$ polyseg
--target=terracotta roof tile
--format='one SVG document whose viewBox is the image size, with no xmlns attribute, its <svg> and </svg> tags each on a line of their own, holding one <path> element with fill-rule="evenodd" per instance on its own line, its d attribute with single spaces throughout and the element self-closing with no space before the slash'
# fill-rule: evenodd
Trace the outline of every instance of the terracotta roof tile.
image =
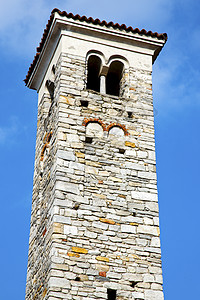
<svg viewBox="0 0 200 300">
<path fill-rule="evenodd" d="M 74 20 L 84 21 L 88 23 L 92 23 L 93 24 L 102 26 L 111 27 L 115 29 L 124 30 L 127 32 L 137 33 L 143 35 L 154 37 L 155 37 L 162 40 L 167 41 L 167 34 L 165 33 L 160 34 L 156 32 L 148 31 L 148 32 L 144 29 L 140 30 L 137 28 L 134 29 L 130 26 L 128 27 L 124 24 L 113 23 L 112 21 L 107 23 L 105 20 L 101 21 L 99 19 L 95 19 L 95 20 L 91 17 L 81 16 L 77 14 L 75 15 L 71 14 L 73 13 L 68 13 L 65 11 L 60 11 L 60 10 L 56 8 L 52 10 L 49 21 L 48 22 L 44 31 L 41 41 L 39 45 L 36 49 L 37 52 L 34 58 L 32 63 L 29 68 L 27 75 L 24 81 L 26 85 L 27 85 L 38 59 L 46 40 L 48 34 L 52 23 L 54 18 L 54 13 L 58 12 L 57 13 L 61 16 L 64 16 L 68 18 L 70 18 Z"/>
</svg>

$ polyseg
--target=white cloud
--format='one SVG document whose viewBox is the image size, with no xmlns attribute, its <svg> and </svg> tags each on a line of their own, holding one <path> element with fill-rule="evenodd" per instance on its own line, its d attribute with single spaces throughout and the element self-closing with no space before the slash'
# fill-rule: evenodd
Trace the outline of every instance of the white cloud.
<svg viewBox="0 0 200 300">
<path fill-rule="evenodd" d="M 153 83 L 154 103 L 158 112 L 158 113 L 167 114 L 172 110 L 177 110 L 186 109 L 186 107 L 195 105 L 200 106 L 200 93 L 199 89 L 200 81 L 200 71 L 196 67 L 195 63 L 191 63 L 191 58 L 189 53 L 182 52 L 175 48 L 173 53 L 173 49 L 169 50 L 170 51 L 166 50 L 166 55 L 164 54 L 162 58 L 155 62 L 155 66 L 153 72 Z"/>
<path fill-rule="evenodd" d="M 6 0 L 3 4 L 1 8 L 2 14 L 0 21 L 0 43 L 3 47 L 5 52 L 10 52 L 14 55 L 19 54 L 23 55 L 35 51 L 35 47 L 37 46 L 40 39 L 51 10 L 50 5 L 46 5 L 44 1 L 36 0 L 30 2 L 26 0 Z"/>
<path fill-rule="evenodd" d="M 2 14 L 0 20 L 0 43 L 6 52 L 8 51 L 16 55 L 27 55 L 34 54 L 35 49 L 38 45 L 51 11 L 55 7 L 76 14 L 91 16 L 95 18 L 105 19 L 109 22 L 111 20 L 115 22 L 124 23 L 131 26 L 140 28 L 145 27 L 154 31 L 158 31 L 160 29 L 156 29 L 156 25 L 162 24 L 169 19 L 171 14 L 172 0 L 166 1 L 152 0 L 150 5 L 149 0 L 143 0 L 139 1 L 127 0 L 123 2 L 114 0 L 104 0 L 100 1 L 88 0 L 67 0 L 63 1 L 59 0 L 54 0 L 50 1 L 44 0 L 36 0 L 32 1 L 22 0 L 6 0 L 1 5 Z"/>
</svg>

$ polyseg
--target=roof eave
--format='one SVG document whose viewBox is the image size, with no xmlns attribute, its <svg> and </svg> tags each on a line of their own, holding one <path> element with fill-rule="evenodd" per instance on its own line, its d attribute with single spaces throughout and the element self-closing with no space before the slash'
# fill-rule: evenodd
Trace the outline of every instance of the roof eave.
<svg viewBox="0 0 200 300">
<path fill-rule="evenodd" d="M 94 31 L 98 34 L 109 35 L 115 36 L 121 39 L 130 40 L 134 43 L 139 43 L 147 46 L 151 48 L 154 52 L 152 59 L 153 63 L 157 57 L 165 43 L 167 39 L 163 38 L 163 39 L 159 38 L 156 36 L 149 36 L 145 34 L 135 33 L 122 29 L 117 30 L 110 26 L 83 21 L 78 19 L 70 18 L 64 14 L 65 15 L 61 15 L 58 11 L 54 11 L 51 15 L 50 19 L 44 32 L 43 37 L 37 51 L 36 55 L 27 75 L 26 79 L 24 80 L 27 86 L 32 89 L 38 90 L 39 82 L 38 77 L 41 77 L 42 71 L 44 74 L 44 68 L 41 67 L 45 65 L 45 55 L 48 49 L 55 47 L 55 41 L 58 41 L 59 31 L 67 26 L 71 28 L 78 28 L 82 31 Z"/>
</svg>

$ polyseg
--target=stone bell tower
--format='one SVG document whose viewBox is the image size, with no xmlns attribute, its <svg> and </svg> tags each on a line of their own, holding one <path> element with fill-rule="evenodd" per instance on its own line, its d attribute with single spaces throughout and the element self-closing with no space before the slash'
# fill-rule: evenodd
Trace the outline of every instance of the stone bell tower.
<svg viewBox="0 0 200 300">
<path fill-rule="evenodd" d="M 99 20 L 71 14 L 54 9 L 52 12 L 35 57 L 25 80 L 26 86 L 38 91 L 38 116 L 32 208 L 27 277 L 26 300 L 46 299 L 51 300 L 61 299 L 88 300 L 98 299 L 121 300 L 139 299 L 150 300 L 163 300 L 161 258 L 156 173 L 152 84 L 152 65 L 167 40 L 167 34 L 160 34 Z"/>
</svg>

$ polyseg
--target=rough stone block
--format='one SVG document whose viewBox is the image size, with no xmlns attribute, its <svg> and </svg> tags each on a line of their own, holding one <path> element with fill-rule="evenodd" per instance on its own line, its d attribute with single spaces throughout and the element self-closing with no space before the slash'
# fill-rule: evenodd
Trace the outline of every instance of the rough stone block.
<svg viewBox="0 0 200 300">
<path fill-rule="evenodd" d="M 88 252 L 88 250 L 84 248 L 74 247 L 72 247 L 72 251 L 78 253 L 87 254 Z"/>
<path fill-rule="evenodd" d="M 75 184 L 63 181 L 57 181 L 56 184 L 56 189 L 59 190 L 70 193 L 74 194 L 79 195 L 79 189 L 78 184 Z"/>
<path fill-rule="evenodd" d="M 133 191 L 132 190 L 131 195 L 133 199 L 144 200 L 156 202 L 157 200 L 157 194 L 155 194 L 148 192 L 150 193 L 146 192 L 141 192 Z"/>
<path fill-rule="evenodd" d="M 114 225 L 116 222 L 112 220 L 103 218 L 100 218 L 100 220 L 101 222 L 110 224 Z"/>
<path fill-rule="evenodd" d="M 62 150 L 58 150 L 57 153 L 57 157 L 65 160 L 71 161 L 75 161 L 75 156 L 73 152 L 72 151 Z"/>
<path fill-rule="evenodd" d="M 50 277 L 49 282 L 49 287 L 52 288 L 50 287 L 59 288 L 70 288 L 70 284 L 68 280 L 65 278 L 54 277 Z"/>
<path fill-rule="evenodd" d="M 100 256 L 98 256 L 97 255 L 96 260 L 100 261 L 109 262 L 109 258 Z"/>
<path fill-rule="evenodd" d="M 134 148 L 136 147 L 135 143 L 127 141 L 125 142 L 125 146 L 126 146 Z"/>
<path fill-rule="evenodd" d="M 121 232 L 130 233 L 136 233 L 136 231 L 135 227 L 131 225 L 127 225 L 123 224 L 122 226 L 121 224 Z"/>
<path fill-rule="evenodd" d="M 76 226 L 64 225 L 64 234 L 69 235 L 78 235 L 78 230 Z"/>
<path fill-rule="evenodd" d="M 140 233 L 147 234 L 151 235 L 158 236 L 158 231 L 157 227 L 153 226 L 143 225 L 139 225 L 137 228 L 137 232 Z"/>
<path fill-rule="evenodd" d="M 145 293 L 145 300 L 164 300 L 164 296 L 162 291 L 150 290 L 145 290 L 144 295 Z"/>
</svg>

